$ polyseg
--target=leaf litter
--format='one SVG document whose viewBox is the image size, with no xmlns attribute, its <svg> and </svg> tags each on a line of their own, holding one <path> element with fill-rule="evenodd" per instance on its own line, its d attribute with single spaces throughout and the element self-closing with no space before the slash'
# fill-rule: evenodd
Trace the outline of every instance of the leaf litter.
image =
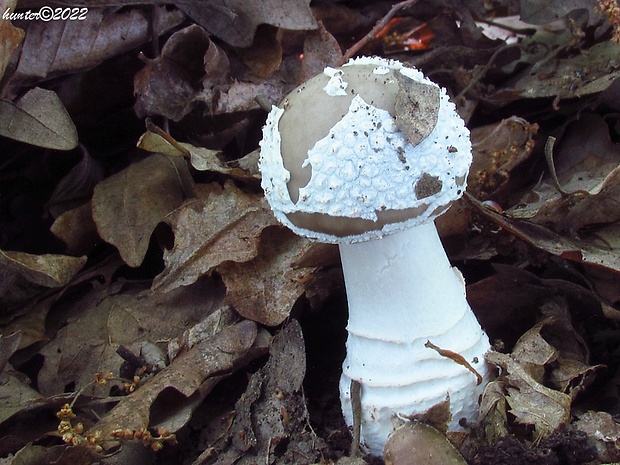
<svg viewBox="0 0 620 465">
<path fill-rule="evenodd" d="M 498 367 L 498 375 L 482 395 L 480 421 L 463 436 L 451 438 L 469 464 L 608 463 L 618 460 L 618 365 L 620 307 L 619 140 L 618 45 L 620 10 L 612 0 L 461 2 L 403 2 L 398 4 L 269 0 L 265 2 L 141 2 L 120 8 L 105 2 L 83 2 L 88 11 L 86 21 L 31 21 L 0 19 L 2 89 L 0 179 L 0 322 L 0 447 L 3 463 L 97 463 L 278 464 L 381 463 L 380 459 L 350 455 L 351 438 L 339 411 L 337 387 L 344 345 L 346 309 L 337 249 L 303 240 L 277 224 L 259 188 L 258 147 L 265 110 L 310 76 L 357 53 L 378 54 L 410 62 L 448 89 L 471 130 L 474 156 L 467 194 L 437 224 L 450 256 L 466 277 L 469 302 L 495 344 L 487 359 Z M 8 2 L 12 12 L 32 5 Z"/>
</svg>

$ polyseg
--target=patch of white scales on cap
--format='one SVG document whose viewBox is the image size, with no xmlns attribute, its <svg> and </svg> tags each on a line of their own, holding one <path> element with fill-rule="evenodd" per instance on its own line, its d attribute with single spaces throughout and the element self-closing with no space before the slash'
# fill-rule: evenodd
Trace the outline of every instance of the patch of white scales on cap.
<svg viewBox="0 0 620 465">
<path fill-rule="evenodd" d="M 299 200 L 295 206 L 296 211 L 326 214 L 336 216 L 377 220 L 377 212 L 385 210 L 398 210 L 427 206 L 415 222 L 422 223 L 428 220 L 436 208 L 447 204 L 460 195 L 463 186 L 455 180 L 466 175 L 471 160 L 470 156 L 469 139 L 464 131 L 456 125 L 437 124 L 431 134 L 416 146 L 412 145 L 398 129 L 392 116 L 386 111 L 369 105 L 358 94 L 353 100 L 346 115 L 332 127 L 327 136 L 317 142 L 309 152 L 305 165 L 312 167 L 312 175 L 309 183 L 299 191 Z M 420 188 L 419 183 L 432 178 L 440 190 L 427 197 L 420 193 L 429 190 Z M 442 105 L 444 114 L 451 104 L 447 100 Z M 459 129 L 463 137 L 454 136 Z M 438 121 L 442 121 L 441 107 Z"/>
</svg>

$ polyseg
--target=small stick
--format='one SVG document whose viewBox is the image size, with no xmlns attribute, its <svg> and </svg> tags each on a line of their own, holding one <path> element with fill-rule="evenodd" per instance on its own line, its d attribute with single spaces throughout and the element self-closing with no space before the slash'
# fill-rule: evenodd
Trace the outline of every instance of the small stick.
<svg viewBox="0 0 620 465">
<path fill-rule="evenodd" d="M 355 380 L 351 380 L 350 390 L 352 410 L 353 424 L 352 441 L 350 455 L 352 457 L 357 457 L 360 452 L 361 424 L 361 419 L 362 415 L 361 408 L 361 383 Z"/>
<path fill-rule="evenodd" d="M 505 50 L 509 48 L 517 46 L 516 44 L 509 44 L 498 47 L 484 66 L 471 78 L 469 83 L 465 86 L 453 100 L 455 102 L 465 97 L 466 93 L 476 84 L 481 81 L 490 69 L 498 55 Z"/>
<path fill-rule="evenodd" d="M 434 350 L 442 356 L 448 358 L 461 365 L 465 367 L 476 376 L 477 381 L 477 385 L 481 384 L 483 380 L 481 375 L 472 367 L 470 363 L 466 361 L 464 357 L 457 353 L 449 350 L 443 349 L 433 344 L 429 341 L 425 342 L 425 347 L 430 348 Z"/>
<path fill-rule="evenodd" d="M 400 10 L 405 7 L 414 5 L 419 0 L 406 0 L 392 6 L 388 13 L 379 21 L 377 23 L 373 29 L 361 39 L 346 51 L 342 58 L 337 62 L 336 66 L 341 66 L 347 62 L 351 58 L 363 47 L 375 38 L 378 33 L 382 30 L 395 15 Z"/>
</svg>

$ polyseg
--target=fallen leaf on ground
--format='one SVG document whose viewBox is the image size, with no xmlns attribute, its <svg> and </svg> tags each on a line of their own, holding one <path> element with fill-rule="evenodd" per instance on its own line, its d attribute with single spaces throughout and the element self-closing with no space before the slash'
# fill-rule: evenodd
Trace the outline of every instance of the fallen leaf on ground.
<svg viewBox="0 0 620 465">
<path fill-rule="evenodd" d="M 570 396 L 549 388 L 536 381 L 518 361 L 510 355 L 496 352 L 489 352 L 486 359 L 506 371 L 506 399 L 509 406 L 509 412 L 515 416 L 517 422 L 527 425 L 533 425 L 536 438 L 546 438 L 558 428 L 569 423 L 571 401 Z"/>
<path fill-rule="evenodd" d="M 5 311 L 16 305 L 23 303 L 47 288 L 58 288 L 67 284 L 78 272 L 86 262 L 86 257 L 73 257 L 61 255 L 34 255 L 21 252 L 5 251 L 0 251 L 0 302 Z"/>
<path fill-rule="evenodd" d="M 261 237 L 257 255 L 254 259 L 248 262 L 240 263 L 229 261 L 218 266 L 217 271 L 221 276 L 227 289 L 226 302 L 233 306 L 244 317 L 268 326 L 277 326 L 289 317 L 293 305 L 304 292 L 304 287 L 300 279 L 308 270 L 293 270 L 292 266 L 311 246 L 311 242 L 281 227 L 265 229 Z"/>
<path fill-rule="evenodd" d="M 182 203 L 183 195 L 183 172 L 187 168 L 182 164 L 183 160 L 176 160 L 162 155 L 154 154 L 139 162 L 134 163 L 119 173 L 107 178 L 96 186 L 92 201 L 93 217 L 101 238 L 117 247 L 122 257 L 129 266 L 136 267 L 141 264 L 148 248 L 151 235 L 155 227 L 168 214 Z"/>
<path fill-rule="evenodd" d="M 179 121 L 191 111 L 195 103 L 196 96 L 203 85 L 214 88 L 229 81 L 229 65 L 227 56 L 210 38 L 208 33 L 198 25 L 191 25 L 173 34 L 166 42 L 159 56 L 148 61 L 146 65 L 134 78 L 134 91 L 137 96 L 135 108 L 138 115 L 162 115 L 174 121 Z"/>
<path fill-rule="evenodd" d="M 76 147 L 78 143 L 77 130 L 62 103 L 54 91 L 35 87 L 15 102 L 0 99 L 0 135 L 37 146 L 59 150 L 70 150 Z"/>
<path fill-rule="evenodd" d="M 151 11 L 153 15 L 151 22 L 145 9 L 123 8 L 75 8 L 68 10 L 73 14 L 83 16 L 83 20 L 47 21 L 16 21 L 26 32 L 17 68 L 11 79 L 21 85 L 34 83 L 69 73 L 74 73 L 92 68 L 109 58 L 133 49 L 157 36 L 177 25 L 185 18 L 178 10 L 170 10 L 163 6 L 154 6 Z"/>
<path fill-rule="evenodd" d="M 209 149 L 202 147 L 197 147 L 190 144 L 176 141 L 170 135 L 155 127 L 143 134 L 140 138 L 137 145 L 141 149 L 156 153 L 160 153 L 171 156 L 182 157 L 189 158 L 192 166 L 199 171 L 210 171 L 225 174 L 233 178 L 241 180 L 260 180 L 260 175 L 257 170 L 251 171 L 244 169 L 240 166 L 243 162 L 238 160 L 230 164 L 226 163 L 220 159 L 221 151 Z"/>
<path fill-rule="evenodd" d="M 2 18 L 0 22 L 0 79 L 1 79 L 10 60 L 13 53 L 21 42 L 25 34 L 23 30 L 12 25 L 11 22 Z M 10 12 L 14 11 L 18 0 L 8 0 L 3 2 L 3 6 L 5 10 Z"/>
<path fill-rule="evenodd" d="M 275 446 L 279 448 L 281 457 L 286 457 L 289 463 L 309 465 L 319 460 L 324 444 L 322 440 L 316 436 L 310 427 L 308 411 L 301 391 L 306 369 L 305 348 L 301 328 L 297 320 L 292 320 L 274 337 L 270 350 L 270 356 L 266 365 L 251 377 L 246 390 L 235 406 L 235 418 L 230 430 L 225 433 L 232 442 L 232 446 L 223 451 L 213 465 L 221 465 L 232 463 L 243 465 L 255 464 L 258 459 L 272 455 Z M 193 464 L 198 465 L 204 462 L 198 461 Z"/>
<path fill-rule="evenodd" d="M 129 396 L 121 399 L 118 405 L 93 427 L 92 431 L 99 431 L 106 438 L 111 438 L 111 432 L 119 429 L 133 431 L 149 427 L 150 423 L 152 405 L 161 396 L 166 396 L 166 391 L 172 391 L 181 397 L 176 400 L 180 403 L 184 401 L 198 405 L 200 401 L 211 389 L 206 389 L 198 398 L 190 399 L 208 379 L 214 379 L 214 384 L 238 368 L 239 364 L 249 362 L 246 356 L 257 339 L 257 328 L 255 323 L 246 320 L 223 329 L 212 337 L 204 340 L 182 354 L 171 364 Z M 255 357 L 266 349 L 258 348 L 258 352 L 251 355 Z"/>
<path fill-rule="evenodd" d="M 164 295 L 144 294 L 142 289 L 131 289 L 111 296 L 106 289 L 94 289 L 80 298 L 79 305 L 74 305 L 67 317 L 69 321 L 39 353 L 45 358 L 39 374 L 38 388 L 43 395 L 54 395 L 64 392 L 68 388 L 72 391 L 81 391 L 85 394 L 102 395 L 106 390 L 93 383 L 96 373 L 112 373 L 117 377 L 124 360 L 116 353 L 120 346 L 128 347 L 141 341 L 160 342 L 179 336 L 191 325 L 213 311 L 213 290 L 208 281 L 192 285 Z"/>
<path fill-rule="evenodd" d="M 201 276 L 208 274 L 223 262 L 230 261 L 242 263 L 250 260 L 257 255 L 260 235 L 267 226 L 277 223 L 263 195 L 246 193 L 234 186 L 233 182 L 227 182 L 223 188 L 218 185 L 208 185 L 198 194 L 199 198 L 188 201 L 164 220 L 172 227 L 175 238 L 175 244 L 173 249 L 164 253 L 166 268 L 153 282 L 153 291 L 164 292 L 193 283 Z"/>
<path fill-rule="evenodd" d="M 236 47 L 249 47 L 252 43 L 257 26 L 261 24 L 268 24 L 285 29 L 302 30 L 316 29 L 316 22 L 309 7 L 310 0 L 266 0 L 262 2 L 248 2 L 244 0 L 215 0 L 205 4 L 197 4 L 184 1 L 177 2 L 177 6 L 191 18 L 215 36 Z"/>
</svg>

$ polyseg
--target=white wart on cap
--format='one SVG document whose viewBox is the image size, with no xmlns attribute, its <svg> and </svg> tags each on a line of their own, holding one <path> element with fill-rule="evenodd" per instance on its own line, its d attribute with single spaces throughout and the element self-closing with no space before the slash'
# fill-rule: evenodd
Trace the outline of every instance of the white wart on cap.
<svg viewBox="0 0 620 465">
<path fill-rule="evenodd" d="M 462 196 L 471 159 L 471 146 L 468 132 L 445 91 L 416 70 L 395 61 L 376 58 L 359 58 L 337 69 L 329 68 L 296 89 L 269 114 L 261 147 L 262 186 L 277 218 L 298 234 L 324 242 L 352 242 L 365 241 L 431 221 L 446 210 L 452 201 Z"/>
</svg>

